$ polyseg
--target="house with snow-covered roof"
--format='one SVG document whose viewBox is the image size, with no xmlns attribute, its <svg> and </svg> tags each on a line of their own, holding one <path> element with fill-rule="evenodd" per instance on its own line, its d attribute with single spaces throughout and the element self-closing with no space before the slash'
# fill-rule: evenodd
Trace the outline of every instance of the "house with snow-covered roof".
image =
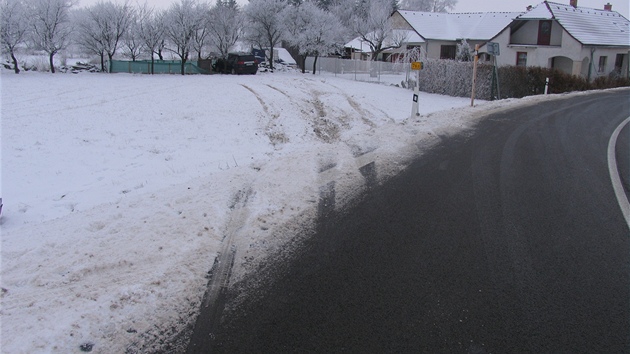
<svg viewBox="0 0 630 354">
<path fill-rule="evenodd" d="M 476 44 L 483 45 L 507 27 L 516 18 L 523 12 L 469 13 L 442 13 L 398 10 L 392 14 L 391 19 L 393 28 L 407 31 L 406 47 L 422 47 L 426 53 L 428 58 L 437 59 L 455 59 L 456 55 L 457 44 L 465 40 L 473 49 Z"/>
<path fill-rule="evenodd" d="M 554 68 L 567 73 L 591 79 L 615 72 L 624 77 L 628 77 L 628 56 L 630 49 L 630 22 L 624 16 L 612 10 L 610 3 L 606 4 L 603 9 L 579 7 L 577 0 L 570 0 L 570 4 L 563 4 L 547 1 L 541 3 L 516 17 L 507 27 L 492 37 L 489 42 L 499 43 L 500 55 L 496 57 L 498 65 L 537 66 L 548 68 Z M 486 46 L 482 46 L 479 51 L 486 51 Z"/>
<path fill-rule="evenodd" d="M 455 59 L 458 44 L 465 40 L 473 48 L 479 44 L 482 57 L 488 57 L 487 43 L 491 42 L 499 44 L 499 54 L 496 58 L 497 65 L 535 66 L 555 69 L 590 79 L 615 73 L 624 77 L 629 77 L 630 31 L 630 21 L 614 10 L 609 2 L 601 9 L 579 7 L 576 0 L 570 0 L 570 4 L 562 4 L 549 1 L 545 1 L 522 12 L 456 13 L 440 13 L 399 10 L 394 12 L 390 19 L 394 34 L 391 37 L 405 36 L 403 47 L 384 52 L 382 60 L 395 60 L 398 54 L 414 47 L 421 47 L 429 59 Z M 359 51 L 363 51 L 369 48 L 356 39 L 347 45 Z"/>
<path fill-rule="evenodd" d="M 404 37 L 404 44 L 401 48 L 384 51 L 381 60 L 392 61 L 400 54 L 413 47 L 422 47 L 428 58 L 437 59 L 455 59 L 457 44 L 465 39 L 473 48 L 475 44 L 483 44 L 510 24 L 521 12 L 484 13 L 445 13 L 397 10 L 390 17 L 392 33 L 385 41 L 386 46 Z M 358 37 L 345 45 L 346 48 L 351 48 L 354 52 L 364 52 L 363 59 L 369 58 L 365 52 L 370 50 Z"/>
</svg>

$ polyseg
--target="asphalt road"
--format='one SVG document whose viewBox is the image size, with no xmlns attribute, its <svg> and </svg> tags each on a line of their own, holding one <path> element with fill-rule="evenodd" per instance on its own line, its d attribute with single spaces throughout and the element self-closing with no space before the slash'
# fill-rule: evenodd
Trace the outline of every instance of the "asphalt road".
<svg viewBox="0 0 630 354">
<path fill-rule="evenodd" d="M 200 352 L 354 352 L 503 353 L 525 352 L 548 353 L 611 353 L 630 352 L 630 231 L 615 196 L 608 169 L 607 150 L 612 132 L 630 115 L 630 90 L 597 93 L 556 100 L 487 117 L 471 135 L 449 138 L 413 163 L 405 172 L 376 188 L 351 210 L 320 220 L 319 232 L 298 251 L 290 264 L 278 265 L 278 279 L 238 307 L 225 313 L 210 348 L 196 348 Z M 630 128 L 626 125 L 617 142 L 616 155 L 626 196 L 630 190 Z"/>
</svg>

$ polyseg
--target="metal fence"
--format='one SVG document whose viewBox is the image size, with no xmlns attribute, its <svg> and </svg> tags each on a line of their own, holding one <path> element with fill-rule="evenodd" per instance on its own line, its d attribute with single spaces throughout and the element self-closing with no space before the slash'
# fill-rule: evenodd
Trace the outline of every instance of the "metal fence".
<svg viewBox="0 0 630 354">
<path fill-rule="evenodd" d="M 110 72 L 115 73 L 142 73 L 146 74 L 151 73 L 151 60 L 131 61 L 126 61 L 114 60 L 110 62 Z M 156 60 L 153 64 L 155 74 L 181 74 L 181 61 L 173 60 L 164 61 Z M 190 61 L 185 64 L 185 74 L 204 74 L 209 73 L 208 71 L 203 69 L 198 66 L 196 61 Z"/>
<path fill-rule="evenodd" d="M 358 81 L 375 82 L 381 82 L 391 84 L 400 84 L 408 81 L 410 73 L 410 68 L 409 64 L 385 62 L 379 61 L 371 61 L 325 57 L 319 57 L 316 63 L 316 75 L 330 75 Z M 307 57 L 305 65 L 306 70 L 312 71 L 313 67 L 314 57 Z"/>
</svg>

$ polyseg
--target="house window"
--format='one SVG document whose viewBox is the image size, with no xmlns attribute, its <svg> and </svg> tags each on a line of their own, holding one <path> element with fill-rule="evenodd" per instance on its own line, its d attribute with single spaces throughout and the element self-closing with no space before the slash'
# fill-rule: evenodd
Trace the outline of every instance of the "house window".
<svg viewBox="0 0 630 354">
<path fill-rule="evenodd" d="M 600 56 L 599 59 L 598 72 L 601 73 L 605 72 L 606 68 L 607 60 L 607 56 Z"/>
<path fill-rule="evenodd" d="M 615 64 L 615 70 L 619 72 L 621 72 L 621 71 L 623 64 L 624 54 L 618 54 L 616 55 Z"/>
<path fill-rule="evenodd" d="M 456 45 L 443 45 L 442 44 L 441 49 L 440 59 L 455 59 L 456 57 Z"/>
<path fill-rule="evenodd" d="M 537 44 L 540 45 L 550 45 L 551 34 L 551 30 L 552 22 L 549 20 L 544 20 L 539 22 L 538 39 Z"/>
<path fill-rule="evenodd" d="M 516 63 L 517 66 L 526 66 L 527 64 L 527 52 L 517 52 L 517 56 Z"/>
</svg>

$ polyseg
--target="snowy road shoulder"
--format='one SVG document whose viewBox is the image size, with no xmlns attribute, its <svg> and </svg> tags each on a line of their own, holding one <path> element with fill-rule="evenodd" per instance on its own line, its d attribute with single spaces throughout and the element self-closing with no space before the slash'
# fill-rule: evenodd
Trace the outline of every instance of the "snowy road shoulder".
<svg viewBox="0 0 630 354">
<path fill-rule="evenodd" d="M 30 74 L 19 76 L 2 74 L 3 85 L 11 85 L 12 90 L 2 90 L 3 209 L 2 240 L 2 348 L 11 353 L 76 352 L 84 345 L 99 353 L 156 350 L 193 323 L 208 281 L 207 274 L 230 232 L 238 255 L 231 282 L 254 270 L 265 256 L 308 227 L 317 215 L 323 186 L 334 185 L 334 208 L 341 208 L 367 188 L 369 183 L 379 183 L 403 169 L 413 158 L 445 136 L 471 128 L 488 109 L 501 109 L 506 102 L 467 109 L 468 99 L 426 95 L 421 117 L 409 120 L 410 92 L 396 87 L 290 74 L 258 75 L 253 77 L 207 76 L 62 75 Z M 232 214 L 236 203 L 246 203 L 247 213 Z M 55 90 L 41 91 L 45 85 L 54 85 Z M 238 216 L 238 229 L 229 221 Z M 208 87 L 222 87 L 221 92 L 212 92 Z"/>
</svg>

